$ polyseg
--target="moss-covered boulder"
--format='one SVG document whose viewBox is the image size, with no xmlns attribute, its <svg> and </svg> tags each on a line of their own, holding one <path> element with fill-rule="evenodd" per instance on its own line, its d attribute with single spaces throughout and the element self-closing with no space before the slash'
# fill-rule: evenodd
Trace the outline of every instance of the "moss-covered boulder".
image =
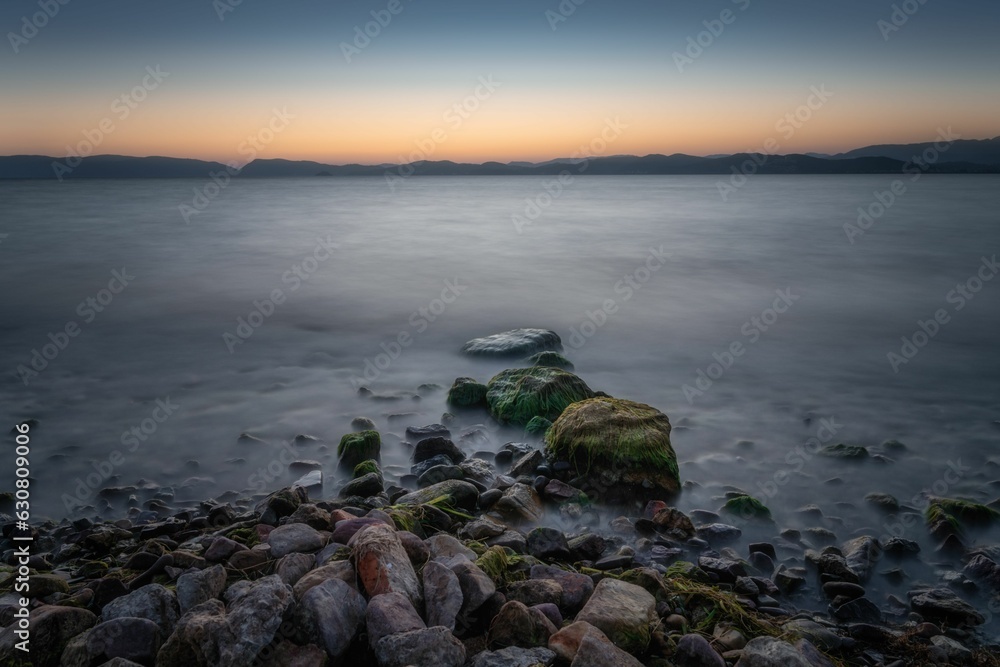
<svg viewBox="0 0 1000 667">
<path fill-rule="evenodd" d="M 552 461 L 568 461 L 577 475 L 585 476 L 599 497 L 608 500 L 671 496 L 680 491 L 678 465 L 670 440 L 671 425 L 666 415 L 647 405 L 631 401 L 606 397 L 597 397 L 575 403 L 569 406 L 553 424 L 546 437 L 546 453 Z"/>
<path fill-rule="evenodd" d="M 544 435 L 552 425 L 552 422 L 540 416 L 535 416 L 529 421 L 525 427 L 525 433 L 532 435 Z"/>
<path fill-rule="evenodd" d="M 379 433 L 373 430 L 367 430 L 348 434 L 343 436 L 338 446 L 337 452 L 339 464 L 342 469 L 353 471 L 356 466 L 364 461 L 369 460 L 380 461 L 381 440 Z"/>
<path fill-rule="evenodd" d="M 740 494 L 729 498 L 723 506 L 721 511 L 730 515 L 739 517 L 745 520 L 770 521 L 772 520 L 771 512 L 762 502 L 751 496 L 746 494 Z"/>
<path fill-rule="evenodd" d="M 545 351 L 534 354 L 527 361 L 534 366 L 543 366 L 559 368 L 570 370 L 574 368 L 573 364 L 564 356 L 558 352 L 552 351 Z"/>
<path fill-rule="evenodd" d="M 939 497 L 932 497 L 925 511 L 925 519 L 930 533 L 940 539 L 945 539 L 952 535 L 961 536 L 963 528 L 973 528 L 990 526 L 1000 520 L 1000 513 L 988 506 L 964 500 Z"/>
<path fill-rule="evenodd" d="M 487 401 L 491 415 L 502 424 L 527 425 L 535 416 L 553 421 L 571 404 L 594 396 L 594 392 L 576 375 L 560 369 L 548 367 L 531 367 L 533 368 L 510 369 L 503 371 L 491 379 L 487 386 Z"/>
<path fill-rule="evenodd" d="M 458 407 L 486 407 L 486 399 L 487 387 L 472 378 L 465 377 L 461 377 L 456 379 L 448 392 L 447 399 L 448 404 Z"/>
</svg>

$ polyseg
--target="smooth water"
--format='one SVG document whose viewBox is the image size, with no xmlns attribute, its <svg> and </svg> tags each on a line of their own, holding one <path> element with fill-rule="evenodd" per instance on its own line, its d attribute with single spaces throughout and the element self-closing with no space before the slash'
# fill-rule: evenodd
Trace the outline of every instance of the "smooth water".
<svg viewBox="0 0 1000 667">
<path fill-rule="evenodd" d="M 746 489 L 769 504 L 780 527 L 826 526 L 844 537 L 898 531 L 932 549 L 921 522 L 900 528 L 861 501 L 869 491 L 885 491 L 918 510 L 922 490 L 989 501 L 996 497 L 1000 446 L 1000 279 L 970 284 L 967 298 L 951 291 L 977 275 L 994 277 L 987 260 L 1000 250 L 1000 178 L 993 176 L 924 176 L 851 243 L 845 230 L 894 178 L 875 176 L 757 177 L 722 202 L 715 177 L 581 177 L 549 200 L 544 179 L 529 177 L 410 178 L 392 192 L 382 179 L 298 179 L 233 181 L 187 223 L 180 212 L 207 183 L 189 180 L 1 182 L 0 273 L 4 294 L 0 333 L 0 411 L 5 422 L 34 417 L 41 423 L 32 433 L 35 514 L 65 516 L 65 493 L 92 496 L 99 486 L 150 483 L 175 486 L 179 500 L 215 496 L 226 490 L 271 490 L 296 477 L 282 468 L 282 445 L 305 433 L 326 443 L 295 445 L 295 457 L 325 462 L 327 497 L 342 484 L 334 469 L 336 443 L 358 414 L 372 417 L 386 436 L 382 458 L 396 474 L 406 471 L 407 450 L 400 443 L 405 426 L 438 422 L 446 408 L 443 391 L 392 401 L 359 397 L 358 384 L 385 394 L 470 375 L 484 381 L 510 363 L 463 357 L 458 348 L 470 338 L 522 326 L 552 328 L 562 336 L 577 372 L 595 389 L 654 405 L 670 416 L 683 479 L 696 484 L 677 501 L 682 508 L 718 509 L 726 485 Z M 894 462 L 844 462 L 814 456 L 816 438 L 873 446 L 895 438 L 908 450 L 885 452 Z M 941 308 L 947 319 L 896 373 L 888 357 Z M 26 386 L 18 369 L 70 323 L 80 328 Z M 519 432 L 493 432 L 485 451 L 522 436 Z M 543 203 L 518 230 L 511 214 L 525 216 L 526 198 Z M 815 503 L 830 519 L 816 521 L 794 510 Z M 117 269 L 129 282 L 119 293 L 104 292 Z M 168 399 L 178 406 L 166 417 L 155 401 Z M 277 289 L 283 298 L 272 310 L 264 302 Z M 88 297 L 105 299 L 100 312 L 85 303 Z M 237 441 L 244 431 L 269 443 Z M 389 414 L 415 413 L 389 424 Z M 122 435 L 135 426 L 143 440 Z M 483 417 L 461 415 L 467 425 Z"/>
</svg>

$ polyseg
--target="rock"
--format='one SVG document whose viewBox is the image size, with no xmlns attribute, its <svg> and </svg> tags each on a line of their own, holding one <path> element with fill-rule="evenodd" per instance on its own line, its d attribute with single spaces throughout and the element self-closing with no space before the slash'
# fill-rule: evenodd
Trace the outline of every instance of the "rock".
<svg viewBox="0 0 1000 667">
<path fill-rule="evenodd" d="M 302 476 L 293 483 L 293 488 L 301 488 L 305 490 L 318 491 L 322 489 L 323 481 L 323 473 L 319 470 L 314 470 Z"/>
<path fill-rule="evenodd" d="M 448 439 L 452 436 L 449 429 L 442 424 L 432 424 L 421 427 L 407 427 L 405 432 L 406 436 L 410 441 L 417 442 L 427 438 L 438 437 Z"/>
<path fill-rule="evenodd" d="M 572 403 L 592 397 L 594 393 L 579 377 L 560 369 L 545 367 L 507 369 L 493 377 L 488 384 L 487 399 L 491 416 L 502 424 L 526 425 L 532 418 L 538 416 L 553 421 Z"/>
<path fill-rule="evenodd" d="M 449 568 L 435 561 L 430 561 L 425 564 L 422 572 L 425 600 L 425 617 L 429 626 L 444 626 L 450 631 L 454 631 L 456 626 L 456 620 L 462 608 L 464 599 L 458 576 Z"/>
<path fill-rule="evenodd" d="M 899 503 L 897 499 L 890 494 L 878 492 L 873 492 L 866 495 L 864 499 L 868 504 L 882 511 L 891 513 L 899 511 Z"/>
<path fill-rule="evenodd" d="M 544 435 L 552 425 L 552 421 L 540 416 L 536 416 L 531 418 L 525 426 L 525 433 L 533 435 Z"/>
<path fill-rule="evenodd" d="M 863 460 L 869 458 L 869 452 L 865 447 L 840 443 L 839 444 L 827 445 L 818 450 L 818 455 L 833 458 L 849 460 Z"/>
<path fill-rule="evenodd" d="M 686 634 L 677 643 L 675 652 L 671 660 L 680 667 L 726 667 L 726 663 L 720 655 L 716 652 L 705 638 L 697 634 Z"/>
<path fill-rule="evenodd" d="M 447 395 L 447 404 L 459 407 L 486 407 L 486 395 L 487 387 L 472 378 L 464 377 L 460 377 L 455 380 Z"/>
<path fill-rule="evenodd" d="M 231 539 L 221 536 L 214 539 L 204 554 L 205 559 L 209 562 L 220 562 L 228 560 L 233 554 L 239 551 L 247 550 L 247 547 Z"/>
<path fill-rule="evenodd" d="M 597 628 L 592 627 L 584 635 L 580 642 L 579 647 L 570 667 L 641 667 L 642 663 L 617 646 Z"/>
<path fill-rule="evenodd" d="M 518 581 L 509 585 L 507 595 L 508 599 L 518 601 L 529 607 L 542 604 L 553 604 L 558 607 L 562 601 L 562 588 L 556 581 L 548 579 L 531 579 L 524 581 Z"/>
<path fill-rule="evenodd" d="M 577 621 L 586 621 L 600 630 L 617 646 L 631 653 L 642 653 L 649 643 L 651 626 L 657 619 L 655 598 L 644 589 L 636 585 L 613 579 L 602 579 L 577 617 Z"/>
<path fill-rule="evenodd" d="M 716 574 L 721 581 L 728 583 L 735 583 L 737 578 L 747 576 L 746 569 L 740 561 L 723 558 L 714 558 L 706 556 L 701 556 L 698 560 L 698 566 L 704 571 Z"/>
<path fill-rule="evenodd" d="M 821 586 L 824 593 L 828 598 L 833 599 L 840 596 L 850 599 L 854 599 L 859 598 L 865 595 L 865 589 L 860 585 L 848 582 L 838 581 L 828 581 Z"/>
<path fill-rule="evenodd" d="M 541 519 L 544 513 L 540 497 L 532 487 L 521 483 L 517 483 L 505 490 L 503 496 L 494 504 L 494 509 L 512 521 L 532 523 L 537 522 Z"/>
<path fill-rule="evenodd" d="M 237 663 L 251 662 L 261 650 L 272 641 L 287 612 L 294 602 L 292 588 L 286 584 L 276 575 L 268 575 L 234 591 L 235 586 L 231 586 L 225 594 L 227 608 L 226 623 L 231 630 L 234 641 L 234 655 Z"/>
<path fill-rule="evenodd" d="M 268 552 L 259 548 L 255 548 L 250 550 L 242 551 L 233 554 L 228 561 L 228 565 L 234 569 L 246 571 L 259 569 L 268 562 Z"/>
<path fill-rule="evenodd" d="M 384 481 L 382 475 L 376 472 L 370 472 L 349 481 L 344 485 L 339 493 L 340 497 L 347 498 L 354 496 L 365 498 L 377 495 L 383 492 L 384 488 Z"/>
<path fill-rule="evenodd" d="M 97 616 L 87 610 L 65 606 L 43 605 L 29 612 L 28 623 L 30 634 L 30 663 L 36 667 L 55 667 L 61 664 L 60 658 L 70 640 L 91 628 L 97 621 Z M 19 630 L 19 623 L 12 623 L 0 631 L 0 664 L 16 664 L 17 658 L 26 655 L 16 648 L 16 644 L 24 640 L 15 633 Z"/>
<path fill-rule="evenodd" d="M 430 551 L 431 560 L 438 560 L 449 559 L 453 556 L 458 555 L 462 555 L 471 561 L 475 560 L 477 557 L 476 553 L 467 547 L 454 537 L 445 533 L 440 533 L 429 538 L 425 541 Z"/>
<path fill-rule="evenodd" d="M 92 660 L 120 658 L 143 664 L 153 664 L 163 639 L 160 630 L 153 621 L 146 619 L 123 617 L 99 624 L 88 633 L 86 643 L 87 652 Z"/>
<path fill-rule="evenodd" d="M 451 440 L 445 437 L 436 436 L 422 439 L 418 442 L 414 449 L 412 459 L 414 463 L 419 463 L 439 455 L 443 455 L 449 458 L 453 464 L 457 464 L 465 460 L 466 456 Z"/>
<path fill-rule="evenodd" d="M 398 592 L 407 596 L 413 606 L 418 609 L 423 609 L 423 599 L 420 583 L 407 554 L 394 530 L 386 525 L 374 525 L 357 532 L 349 544 L 353 549 L 353 561 L 360 581 L 369 597 L 391 592 Z"/>
<path fill-rule="evenodd" d="M 567 540 L 562 531 L 548 527 L 536 527 L 527 534 L 526 543 L 529 554 L 541 560 L 571 560 L 572 556 Z"/>
<path fill-rule="evenodd" d="M 304 646 L 300 646 L 288 641 L 282 641 L 273 646 L 273 650 L 262 652 L 268 654 L 268 658 L 260 663 L 259 667 L 324 667 L 328 666 L 327 653 L 315 644 L 308 644 Z"/>
<path fill-rule="evenodd" d="M 379 433 L 373 430 L 368 430 L 343 435 L 337 449 L 338 462 L 341 468 L 353 471 L 358 464 L 366 460 L 380 461 L 381 439 Z"/>
<path fill-rule="evenodd" d="M 366 602 L 358 592 L 340 579 L 329 579 L 309 589 L 302 597 L 294 615 L 297 627 L 303 629 L 305 637 L 323 648 L 332 661 L 336 662 L 347 652 L 355 638 L 364 627 L 366 616 Z"/>
<path fill-rule="evenodd" d="M 472 356 L 526 356 L 545 351 L 562 351 L 562 345 L 559 336 L 553 331 L 541 329 L 522 328 L 471 340 L 462 347 L 462 352 Z"/>
<path fill-rule="evenodd" d="M 462 643 L 457 639 L 444 627 L 439 626 L 391 635 L 382 638 L 374 645 L 374 651 L 380 667 L 406 667 L 411 666 L 460 667 L 465 663 L 466 651 Z"/>
<path fill-rule="evenodd" d="M 531 579 L 545 579 L 554 581 L 559 584 L 562 591 L 560 609 L 569 614 L 574 614 L 584 606 L 594 592 L 594 582 L 589 576 L 574 572 L 570 572 L 550 565 L 532 565 L 530 572 Z"/>
<path fill-rule="evenodd" d="M 280 577 L 282 581 L 290 586 L 294 586 L 304 575 L 314 568 L 316 561 L 315 557 L 311 554 L 299 553 L 290 553 L 279 560 L 275 567 L 275 573 Z M 184 608 L 182 603 L 182 613 Z"/>
<path fill-rule="evenodd" d="M 772 519 L 770 511 L 761 501 L 747 494 L 732 496 L 728 499 L 720 511 L 735 516 L 737 516 L 747 521 L 755 520 L 760 521 L 771 521 Z"/>
<path fill-rule="evenodd" d="M 422 629 L 426 626 L 406 596 L 400 593 L 392 592 L 372 597 L 368 605 L 365 616 L 367 633 L 372 646 L 383 637 L 398 633 Z"/>
<path fill-rule="evenodd" d="M 496 617 L 492 620 L 487 638 L 487 644 L 489 648 L 494 649 L 515 646 L 526 648 L 543 647 L 547 645 L 549 638 L 557 630 L 550 620 L 537 609 L 527 607 L 523 603 L 516 601 L 509 601 L 503 605 Z"/>
<path fill-rule="evenodd" d="M 465 477 L 465 473 L 460 467 L 453 465 L 437 465 L 428 469 L 419 476 L 417 481 L 418 487 L 422 488 L 448 480 L 460 480 Z"/>
<path fill-rule="evenodd" d="M 748 641 L 740 631 L 726 625 L 718 624 L 713 631 L 713 637 L 722 651 L 731 650 L 742 650 Z"/>
<path fill-rule="evenodd" d="M 743 655 L 737 663 L 737 667 L 832 667 L 832 663 L 825 659 L 807 640 L 799 640 L 794 646 L 784 641 L 769 637 L 757 637 L 748 642 L 743 651 Z"/>
<path fill-rule="evenodd" d="M 526 360 L 534 366 L 544 366 L 564 369 L 567 370 L 573 370 L 574 366 L 566 357 L 559 353 L 554 351 L 543 351 L 534 354 Z"/>
<path fill-rule="evenodd" d="M 375 517 L 367 516 L 337 521 L 330 539 L 332 543 L 343 544 L 347 544 L 356 533 L 363 528 L 373 525 L 389 525 L 380 517 Z"/>
<path fill-rule="evenodd" d="M 28 576 L 28 588 L 32 598 L 46 598 L 54 593 L 61 593 L 68 594 L 70 589 L 65 579 L 55 574 L 36 574 Z"/>
<path fill-rule="evenodd" d="M 376 426 L 374 421 L 366 417 L 360 416 L 352 419 L 351 424 L 352 429 L 356 431 L 375 430 Z"/>
<path fill-rule="evenodd" d="M 573 552 L 574 556 L 582 560 L 598 560 L 606 549 L 607 544 L 603 537 L 594 533 L 587 533 L 575 537 L 568 542 L 569 548 Z"/>
<path fill-rule="evenodd" d="M 184 614 L 192 608 L 210 599 L 217 598 L 221 593 L 227 580 L 226 571 L 222 565 L 218 564 L 204 570 L 194 570 L 182 575 L 177 579 L 176 588 L 177 601 L 179 605 L 180 614 Z"/>
<path fill-rule="evenodd" d="M 833 616 L 841 621 L 850 622 L 856 622 L 874 624 L 878 624 L 882 622 L 882 614 L 878 607 L 872 602 L 864 597 L 859 597 L 845 602 L 833 609 Z"/>
<path fill-rule="evenodd" d="M 956 594 L 946 588 L 926 588 L 910 591 L 908 595 L 912 609 L 928 620 L 935 622 L 940 621 L 955 625 L 979 625 L 985 622 L 985 618 L 973 607 L 959 598 Z"/>
<path fill-rule="evenodd" d="M 271 548 L 271 557 L 280 558 L 290 553 L 299 552 L 316 552 L 326 544 L 326 538 L 314 528 L 302 523 L 290 523 L 278 527 L 271 531 L 267 539 L 267 543 Z"/>
<path fill-rule="evenodd" d="M 658 532 L 662 532 L 674 537 L 681 539 L 688 539 L 694 536 L 696 532 L 691 520 L 682 512 L 674 508 L 667 507 L 656 511 L 651 520 Z"/>
<path fill-rule="evenodd" d="M 869 579 L 882 554 L 881 546 L 875 538 L 868 536 L 861 536 L 846 543 L 841 547 L 847 567 L 858 577 L 859 583 L 864 583 Z"/>
<path fill-rule="evenodd" d="M 232 630 L 226 622 L 224 605 L 220 600 L 212 599 L 192 609 L 179 619 L 176 628 L 159 650 L 156 661 L 156 667 L 176 667 L 180 665 L 217 665 L 221 667 L 233 667 L 237 662 L 234 648 L 235 638 Z"/>
<path fill-rule="evenodd" d="M 550 460 L 570 462 L 576 474 L 587 478 L 605 500 L 629 500 L 635 498 L 671 496 L 679 492 L 680 486 L 676 457 L 670 442 L 671 425 L 666 415 L 647 405 L 620 399 L 599 397 L 580 401 L 567 408 L 555 421 L 548 434 L 546 452 Z"/>
<path fill-rule="evenodd" d="M 560 629 L 549 638 L 548 647 L 556 654 L 557 658 L 566 663 L 571 663 L 575 657 L 584 636 L 591 630 L 599 631 L 590 624 L 583 621 L 577 621 Z"/>
<path fill-rule="evenodd" d="M 159 584 L 149 584 L 138 589 L 130 594 L 117 598 L 105 606 L 102 611 L 102 620 L 106 622 L 113 619 L 124 617 L 144 618 L 153 621 L 163 630 L 165 636 L 170 636 L 179 617 L 179 608 L 177 599 L 174 593 Z"/>
<path fill-rule="evenodd" d="M 972 651 L 966 648 L 956 641 L 943 635 L 938 635 L 931 638 L 931 643 L 942 650 L 947 657 L 950 664 L 961 665 L 970 663 L 972 656 Z"/>
<path fill-rule="evenodd" d="M 823 553 L 816 562 L 817 567 L 820 573 L 836 580 L 844 581 L 856 584 L 861 584 L 860 580 L 854 570 L 849 567 L 845 559 L 841 556 L 835 553 Z"/>
<path fill-rule="evenodd" d="M 529 476 L 534 477 L 537 468 L 544 463 L 544 457 L 541 451 L 537 450 L 532 450 L 519 458 L 513 463 L 509 473 L 510 477 L 517 478 L 523 476 Z"/>
<path fill-rule="evenodd" d="M 462 593 L 463 603 L 460 612 L 461 617 L 467 618 L 478 610 L 496 591 L 496 586 L 492 579 L 474 563 L 462 560 L 451 565 L 451 569 L 457 576 Z"/>
<path fill-rule="evenodd" d="M 478 489 L 469 482 L 458 480 L 447 480 L 404 495 L 397 499 L 396 503 L 402 505 L 422 505 L 444 497 L 446 502 L 455 508 L 467 511 L 475 511 L 479 495 Z"/>
<path fill-rule="evenodd" d="M 920 547 L 918 543 L 914 541 L 898 537 L 891 537 L 882 544 L 883 553 L 898 558 L 915 555 L 920 552 Z"/>
<path fill-rule="evenodd" d="M 555 653 L 546 648 L 532 648 L 508 647 L 495 651 L 484 651 L 476 655 L 472 662 L 470 667 L 548 667 L 553 664 L 556 657 Z"/>
<path fill-rule="evenodd" d="M 311 570 L 301 577 L 293 586 L 293 592 L 296 599 L 300 599 L 309 589 L 330 579 L 338 579 L 353 586 L 356 578 L 355 570 L 351 562 L 346 561 L 334 561 L 315 569 Z"/>
</svg>

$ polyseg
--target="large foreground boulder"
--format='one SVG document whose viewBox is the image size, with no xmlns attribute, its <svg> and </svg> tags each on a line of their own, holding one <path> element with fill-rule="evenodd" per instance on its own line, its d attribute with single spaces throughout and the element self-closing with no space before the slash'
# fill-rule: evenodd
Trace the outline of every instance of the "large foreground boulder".
<svg viewBox="0 0 1000 667">
<path fill-rule="evenodd" d="M 576 375 L 560 369 L 548 367 L 534 367 L 504 370 L 488 382 L 486 397 L 491 415 L 499 422 L 524 426 L 536 416 L 553 421 L 571 404 L 594 396 L 594 392 Z"/>
<path fill-rule="evenodd" d="M 671 426 L 666 415 L 647 405 L 631 401 L 606 397 L 599 397 L 577 402 L 566 408 L 547 434 L 547 454 L 551 460 L 570 462 L 576 474 L 585 476 L 603 499 L 612 500 L 635 497 L 675 495 L 680 489 L 677 460 L 670 441 Z"/>
<path fill-rule="evenodd" d="M 546 350 L 558 351 L 562 350 L 561 338 L 555 332 L 543 329 L 521 328 L 468 341 L 461 350 L 466 354 L 474 356 L 527 356 Z"/>
</svg>

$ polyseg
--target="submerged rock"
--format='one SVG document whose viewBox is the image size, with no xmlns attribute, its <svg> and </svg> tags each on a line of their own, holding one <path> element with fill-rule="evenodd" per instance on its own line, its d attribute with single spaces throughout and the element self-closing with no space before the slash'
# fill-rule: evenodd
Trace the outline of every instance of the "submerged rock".
<svg viewBox="0 0 1000 667">
<path fill-rule="evenodd" d="M 527 368 L 505 370 L 493 377 L 488 384 L 487 401 L 491 415 L 502 424 L 526 425 L 536 416 L 553 421 L 571 404 L 594 396 L 594 392 L 577 376 L 559 369 L 547 367 Z"/>
<path fill-rule="evenodd" d="M 680 491 L 680 483 L 676 457 L 670 442 L 671 425 L 666 415 L 647 405 L 621 399 L 599 397 L 581 401 L 569 406 L 554 423 L 547 436 L 547 454 L 552 461 L 569 461 L 576 473 L 587 478 L 605 500 L 652 495 L 674 495 Z"/>
<path fill-rule="evenodd" d="M 563 350 L 560 337 L 554 331 L 542 329 L 520 328 L 468 341 L 462 348 L 463 353 L 473 356 L 527 356 L 546 350 L 557 351 Z"/>
</svg>

